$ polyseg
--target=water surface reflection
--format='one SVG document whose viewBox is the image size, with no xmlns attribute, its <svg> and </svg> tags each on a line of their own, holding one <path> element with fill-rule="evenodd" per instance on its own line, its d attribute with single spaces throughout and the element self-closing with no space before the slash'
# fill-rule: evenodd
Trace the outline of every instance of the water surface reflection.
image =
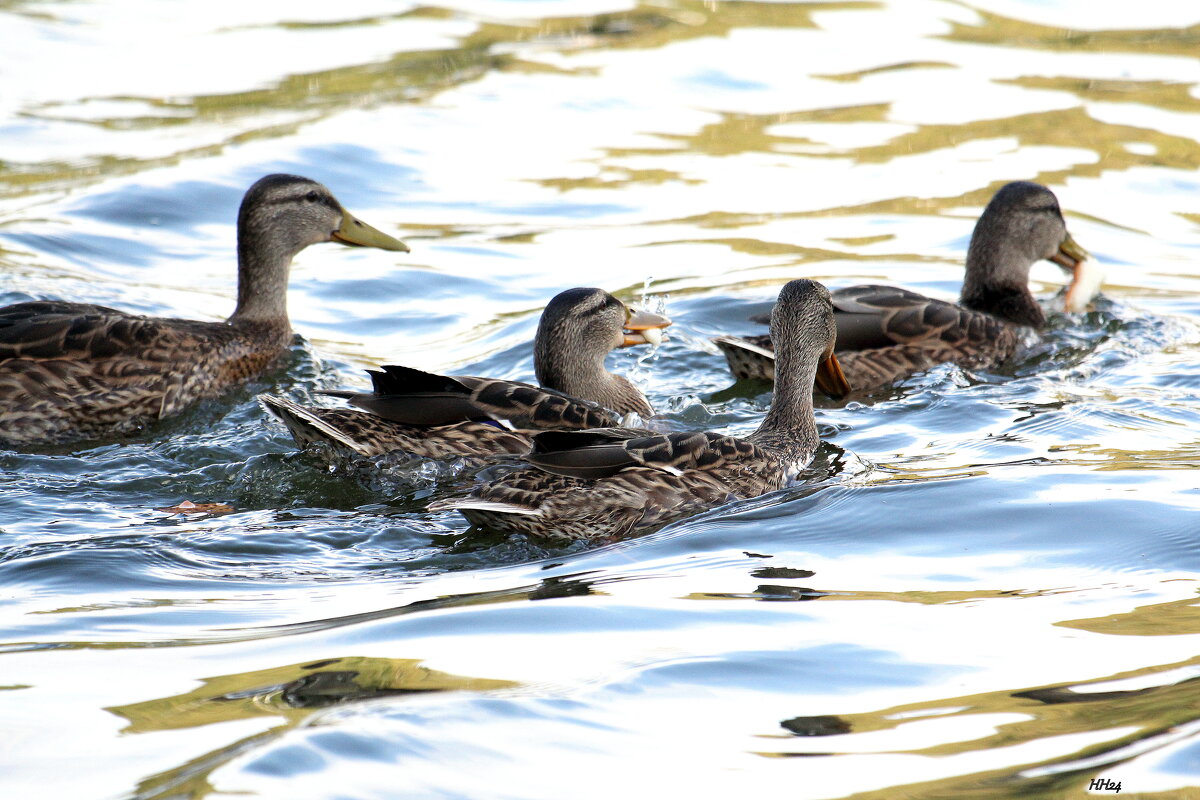
<svg viewBox="0 0 1200 800">
<path fill-rule="evenodd" d="M 67 297 L 148 313 L 221 320 L 233 309 L 234 213 L 245 186 L 268 171 L 296 172 L 321 180 L 364 217 L 412 245 L 412 255 L 307 251 L 296 261 L 289 300 L 298 340 L 285 362 L 258 382 L 118 445 L 0 453 L 1 706 L 12 730 L 0 784 L 11 797 L 199 798 L 244 791 L 264 797 L 602 797 L 651 789 L 711 798 L 787 790 L 797 797 L 880 796 L 1073 797 L 1095 777 L 1123 781 L 1123 793 L 1188 793 L 1196 771 L 1196 460 L 1200 197 L 1200 18 L 1180 3 L 673 2 L 467 0 L 431 7 L 358 0 L 323 9 L 292 4 L 2 3 L 9 91 L 0 96 L 0 302 Z M 367 385 L 362 369 L 381 362 L 529 380 L 535 319 L 548 298 L 570 285 L 597 284 L 626 300 L 663 296 L 676 326 L 657 353 L 613 356 L 678 428 L 753 429 L 768 401 L 766 386 L 731 385 L 710 335 L 747 332 L 787 278 L 895 283 L 942 298 L 957 296 L 970 227 L 993 190 L 1010 179 L 1038 179 L 1055 189 L 1075 236 L 1109 267 L 1105 294 L 1086 315 L 1054 314 L 1046 334 L 993 372 L 940 366 L 868 399 L 819 407 L 827 467 L 793 490 L 713 510 L 630 542 L 565 549 L 468 532 L 460 519 L 423 511 L 458 475 L 417 463 L 358 473 L 294 452 L 288 435 L 266 423 L 253 395 L 270 390 L 312 403 L 315 389 Z M 181 500 L 227 503 L 231 514 L 165 514 Z M 1043 264 L 1032 287 L 1053 306 L 1062 276 Z"/>
</svg>

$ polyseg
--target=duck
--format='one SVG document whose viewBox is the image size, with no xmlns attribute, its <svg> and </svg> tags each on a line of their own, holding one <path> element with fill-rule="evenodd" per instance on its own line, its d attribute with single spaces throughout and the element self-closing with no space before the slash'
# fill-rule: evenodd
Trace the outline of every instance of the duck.
<svg viewBox="0 0 1200 800">
<path fill-rule="evenodd" d="M 293 339 L 285 302 L 292 258 L 311 244 L 327 241 L 407 253 L 406 244 L 364 223 L 344 209 L 327 188 L 313 179 L 274 173 L 257 180 L 244 195 L 237 218 L 238 289 L 235 311 L 223 322 L 141 316 L 99 305 L 51 300 L 18 303 L 0 308 L 0 442 L 14 447 L 52 445 L 130 435 L 163 418 L 175 415 L 200 399 L 213 397 L 259 374 L 287 349 Z"/>
<path fill-rule="evenodd" d="M 813 410 L 813 384 L 832 395 L 851 391 L 835 353 L 836 331 L 833 302 L 826 288 L 814 280 L 795 279 L 784 286 L 771 316 L 771 333 L 777 345 L 778 375 L 770 408 L 756 430 L 743 438 L 712 431 L 655 433 L 627 428 L 542 432 L 533 436 L 533 448 L 516 469 L 494 481 L 478 484 L 469 494 L 442 499 L 428 505 L 431 511 L 457 510 L 478 528 L 553 542 L 611 540 L 729 500 L 754 497 L 787 486 L 811 460 L 820 441 Z"/>
<path fill-rule="evenodd" d="M 967 254 L 964 282 L 958 304 L 931 298 L 903 288 L 879 285 L 857 285 L 831 292 L 838 333 L 839 360 L 854 391 L 868 393 L 942 362 L 953 362 L 967 368 L 991 368 L 1014 354 L 1026 330 L 1044 328 L 1047 317 L 1027 286 L 1032 265 L 1046 258 L 1073 275 L 1066 299 L 1067 311 L 1082 310 L 1098 288 L 1096 266 L 1068 232 L 1055 194 L 1044 186 L 1026 180 L 1006 184 L 993 195 L 974 228 Z M 776 371 L 771 335 L 742 338 L 727 336 L 713 338 L 737 379 L 774 380 Z"/>
<path fill-rule="evenodd" d="M 671 324 L 669 317 L 646 311 L 634 311 L 610 293 L 599 288 L 581 287 L 562 291 L 549 302 L 541 316 L 534 343 L 535 373 L 540 386 L 523 382 L 462 375 L 447 376 L 395 364 L 368 371 L 372 381 L 372 392 L 328 390 L 318 393 L 346 400 L 353 408 L 303 406 L 283 396 L 262 395 L 259 399 L 267 413 L 284 423 L 299 447 L 325 442 L 335 454 L 373 458 L 394 453 L 437 460 L 484 459 L 494 455 L 528 453 L 536 431 L 618 426 L 630 414 L 649 419 L 654 412 L 644 393 L 625 377 L 608 372 L 603 361 L 615 348 L 662 342 L 662 330 Z"/>
</svg>

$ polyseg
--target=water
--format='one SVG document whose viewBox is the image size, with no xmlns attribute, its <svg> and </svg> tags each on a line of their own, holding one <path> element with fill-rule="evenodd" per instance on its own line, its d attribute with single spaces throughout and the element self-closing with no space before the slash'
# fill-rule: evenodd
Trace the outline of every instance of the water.
<svg viewBox="0 0 1200 800">
<path fill-rule="evenodd" d="M 151 313 L 220 320 L 233 309 L 233 221 L 243 189 L 266 172 L 292 171 L 324 181 L 353 213 L 412 245 L 411 255 L 317 246 L 297 258 L 289 301 L 298 342 L 283 364 L 254 383 L 124 443 L 0 455 L 0 789 L 10 798 L 539 798 L 636 796 L 1077 797 L 1097 778 L 1122 783 L 1122 796 L 1199 797 L 1200 487 L 1200 302 L 1200 11 L 1171 0 L 1126 5 L 1073 2 L 616 3 L 611 0 L 472 0 L 435 6 L 359 1 L 318 8 L 286 3 L 83 2 L 1 5 L 0 303 L 53 296 Z M 537 311 L 563 287 L 598 284 L 628 300 L 662 301 L 676 323 L 661 350 L 614 356 L 676 426 L 752 430 L 769 399 L 758 387 L 733 389 L 709 335 L 746 332 L 788 277 L 897 283 L 944 298 L 956 295 L 972 221 L 999 183 L 1036 178 L 1056 191 L 1074 235 L 1110 272 L 1103 296 L 1087 315 L 1061 316 L 1012 363 L 987 373 L 939 367 L 865 403 L 824 404 L 818 418 L 828 443 L 804 483 L 781 493 L 713 510 L 644 537 L 597 547 L 557 547 L 469 532 L 459 516 L 424 512 L 456 479 L 426 463 L 371 472 L 300 455 L 253 401 L 264 390 L 310 401 L 314 388 L 367 386 L 364 368 L 381 363 L 530 379 Z M 231 513 L 189 515 L 164 511 L 184 500 L 228 504 Z M 1036 267 L 1033 287 L 1049 300 L 1062 282 L 1055 266 Z"/>
</svg>

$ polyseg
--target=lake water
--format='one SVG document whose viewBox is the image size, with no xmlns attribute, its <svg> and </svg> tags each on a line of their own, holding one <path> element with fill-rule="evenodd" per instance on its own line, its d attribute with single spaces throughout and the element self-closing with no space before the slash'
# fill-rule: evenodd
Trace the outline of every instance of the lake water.
<svg viewBox="0 0 1200 800">
<path fill-rule="evenodd" d="M 0 303 L 63 297 L 160 315 L 223 319 L 234 305 L 234 217 L 243 190 L 260 175 L 285 170 L 321 180 L 360 218 L 409 242 L 412 254 L 315 246 L 296 259 L 289 300 L 297 343 L 284 364 L 252 384 L 125 442 L 0 455 L 0 796 L 7 798 L 600 798 L 625 797 L 986 798 L 1105 796 L 1200 797 L 1200 75 L 1200 5 L 1180 2 L 695 2 L 629 5 L 625 0 L 466 0 L 432 5 L 356 0 L 325 6 L 280 2 L 9 2 L 0 5 Z M 1012 179 L 1037 179 L 1055 190 L 1074 235 L 1109 271 L 1104 293 L 1086 315 L 1061 315 L 1011 363 L 987 373 L 940 366 L 868 402 L 823 403 L 817 418 L 828 443 L 801 485 L 614 544 L 557 548 L 469 531 L 459 515 L 424 511 L 455 484 L 431 465 L 329 470 L 265 417 L 253 397 L 269 390 L 308 402 L 316 388 L 367 386 L 364 368 L 383 363 L 532 380 L 532 336 L 541 306 L 562 288 L 596 284 L 630 301 L 662 302 L 676 324 L 657 352 L 621 351 L 609 363 L 637 380 L 675 426 L 749 432 L 770 399 L 762 386 L 734 388 L 709 336 L 760 331 L 750 321 L 792 276 L 839 286 L 882 281 L 953 299 L 973 221 L 996 187 Z M 161 511 L 182 501 L 227 503 L 234 513 L 185 516 Z M 1040 263 L 1032 283 L 1049 304 L 1062 286 L 1058 268 Z"/>
</svg>

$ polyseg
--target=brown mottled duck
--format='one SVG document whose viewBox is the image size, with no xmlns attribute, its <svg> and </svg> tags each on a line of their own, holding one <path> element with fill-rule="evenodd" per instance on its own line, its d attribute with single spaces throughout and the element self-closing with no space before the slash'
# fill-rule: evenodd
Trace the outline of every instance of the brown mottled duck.
<svg viewBox="0 0 1200 800">
<path fill-rule="evenodd" d="M 811 459 L 819 442 L 812 401 L 814 383 L 831 395 L 850 391 L 834 353 L 836 332 L 830 295 L 820 283 L 800 278 L 786 284 L 772 313 L 771 332 L 777 345 L 778 376 L 771 406 L 759 428 L 744 439 L 709 431 L 648 435 L 645 430 L 615 429 L 546 432 L 534 436 L 534 451 L 525 458 L 528 464 L 493 482 L 481 484 L 468 496 L 431 503 L 430 510 L 457 509 L 478 527 L 509 533 L 517 532 L 552 540 L 609 539 L 736 498 L 754 497 L 786 486 Z"/>
<path fill-rule="evenodd" d="M 1050 190 L 1033 182 L 1010 182 L 993 196 L 976 224 L 968 250 L 965 279 L 958 305 L 896 287 L 875 285 L 854 286 L 832 291 L 839 357 L 848 380 L 857 392 L 869 392 L 942 362 L 953 362 L 969 368 L 991 367 L 1012 356 L 1025 330 L 1043 328 L 1047 319 L 1028 287 L 1030 268 L 1040 259 L 1049 259 L 1073 274 L 1067 297 L 1067 310 L 1082 310 L 1095 287 L 1081 288 L 1092 278 L 1085 266 L 1089 255 L 1069 235 L 1056 198 Z M 738 379 L 774 380 L 776 371 L 771 335 L 744 338 L 720 337 L 713 340 L 726 356 L 731 370 Z"/>
<path fill-rule="evenodd" d="M 238 299 L 234 312 L 224 323 L 140 316 L 101 306 L 61 301 L 26 302 L 0 308 L 0 442 L 13 446 L 44 445 L 127 435 L 260 373 L 290 345 L 292 334 L 286 307 L 288 277 L 293 257 L 310 244 L 331 241 L 396 251 L 408 251 L 401 242 L 361 222 L 342 208 L 326 187 L 307 178 L 275 174 L 259 179 L 245 194 L 237 217 Z"/>
<path fill-rule="evenodd" d="M 541 317 L 534 344 L 535 373 L 542 388 L 521 382 L 468 376 L 445 376 L 400 366 L 384 366 L 381 371 L 370 371 L 373 392 L 326 391 L 321 393 L 347 399 L 355 409 L 302 406 L 286 398 L 264 395 L 259 398 L 266 410 L 286 425 L 299 446 L 324 441 L 336 452 L 372 457 L 394 452 L 435 459 L 474 458 L 500 454 L 524 454 L 530 450 L 532 433 L 545 430 L 594 428 L 619 425 L 624 415 L 652 416 L 653 412 L 644 394 L 625 377 L 607 372 L 603 360 L 613 348 L 661 342 L 661 329 L 671 324 L 669 318 L 643 311 L 634 312 L 609 293 L 597 288 L 576 288 L 562 292 L 550 301 Z"/>
</svg>

